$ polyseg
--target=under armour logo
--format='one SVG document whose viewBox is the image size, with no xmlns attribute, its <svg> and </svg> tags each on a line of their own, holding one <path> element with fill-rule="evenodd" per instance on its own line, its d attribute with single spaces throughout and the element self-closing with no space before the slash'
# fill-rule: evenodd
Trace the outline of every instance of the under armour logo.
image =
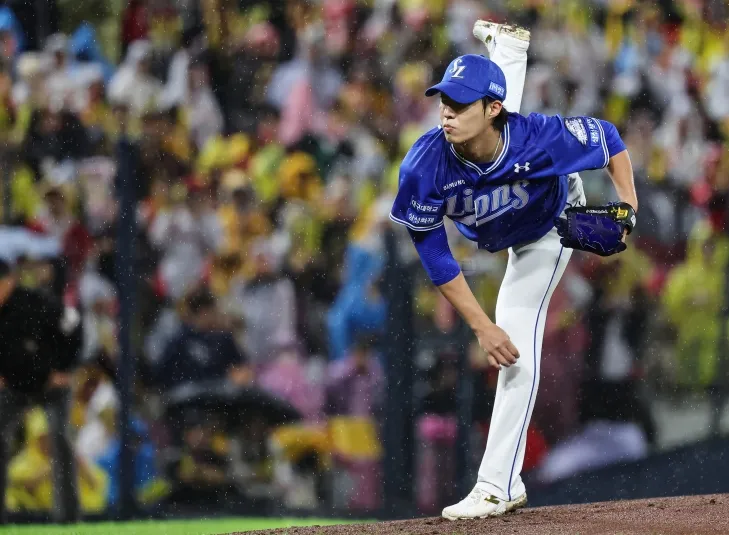
<svg viewBox="0 0 729 535">
<path fill-rule="evenodd" d="M 463 59 L 458 58 L 454 60 L 451 70 L 452 78 L 463 78 L 461 74 L 467 66 L 461 64 Z"/>
<path fill-rule="evenodd" d="M 522 166 L 518 163 L 517 162 L 514 166 L 514 173 L 518 173 L 522 170 L 526 171 L 527 173 L 530 169 L 530 162 L 526 162 L 526 164 Z"/>
</svg>

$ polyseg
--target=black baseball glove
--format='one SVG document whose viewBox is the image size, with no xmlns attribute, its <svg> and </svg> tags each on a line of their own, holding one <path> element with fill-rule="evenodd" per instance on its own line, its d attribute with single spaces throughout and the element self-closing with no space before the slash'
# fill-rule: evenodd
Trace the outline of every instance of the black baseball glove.
<svg viewBox="0 0 729 535">
<path fill-rule="evenodd" d="M 609 256 L 624 251 L 627 246 L 622 240 L 625 230 L 629 234 L 634 228 L 636 221 L 635 211 L 629 204 L 621 202 L 598 206 L 592 206 L 570 207 L 565 210 L 565 217 L 556 218 L 555 224 L 563 246 L 586 251 L 603 256 Z"/>
</svg>

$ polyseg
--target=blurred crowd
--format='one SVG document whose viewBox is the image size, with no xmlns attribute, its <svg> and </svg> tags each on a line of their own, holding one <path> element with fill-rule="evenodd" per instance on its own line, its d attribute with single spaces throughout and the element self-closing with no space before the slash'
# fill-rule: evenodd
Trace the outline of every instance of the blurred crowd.
<svg viewBox="0 0 729 535">
<path fill-rule="evenodd" d="M 140 503 L 151 504 L 175 495 L 204 499 L 222 491 L 273 497 L 290 507 L 336 506 L 375 509 L 381 504 L 382 423 L 387 381 L 384 353 L 388 297 L 382 288 L 386 235 L 394 231 L 404 264 L 415 273 L 417 453 L 416 495 L 422 512 L 433 512 L 447 499 L 444 463 L 453 462 L 459 348 L 466 346 L 475 386 L 474 415 L 478 437 L 485 439 L 496 378 L 449 306 L 430 285 L 405 234 L 387 220 L 402 158 L 415 139 L 438 122 L 437 105 L 422 94 L 458 53 L 485 53 L 470 31 L 476 18 L 520 23 L 533 31 L 522 112 L 598 116 L 617 124 L 631 155 L 642 209 L 627 252 L 607 260 L 576 254 L 553 298 L 546 326 L 540 391 L 529 436 L 526 466 L 542 482 L 554 481 L 581 470 L 648 455 L 656 446 L 657 432 L 648 401 L 652 394 L 723 392 L 729 367 L 721 349 L 727 338 L 726 277 L 729 255 L 726 206 L 729 180 L 729 8 L 722 0 L 458 0 L 448 1 L 400 0 L 102 0 L 31 2 L 4 0 L 0 2 L 0 165 L 2 194 L 0 248 L 24 285 L 52 293 L 83 313 L 84 343 L 74 379 L 70 428 L 77 454 L 91 474 L 78 487 L 86 513 L 117 505 L 119 476 L 119 267 L 116 263 L 120 188 L 129 187 L 137 202 L 135 271 L 137 275 L 131 349 L 138 370 L 132 426 L 135 437 L 136 489 Z M 50 492 L 44 462 L 42 435 L 48 430 L 42 410 L 28 411 L 9 475 L 13 510 L 38 511 L 48 507 Z M 477 252 L 451 228 L 452 246 L 478 296 L 491 314 L 507 257 Z M 224 408 L 180 410 L 191 385 L 221 398 L 222 384 L 232 392 Z M 609 178 L 601 171 L 583 173 L 588 202 L 602 202 L 613 195 Z M 132 183 L 120 182 L 119 140 L 132 140 L 138 149 Z"/>
</svg>

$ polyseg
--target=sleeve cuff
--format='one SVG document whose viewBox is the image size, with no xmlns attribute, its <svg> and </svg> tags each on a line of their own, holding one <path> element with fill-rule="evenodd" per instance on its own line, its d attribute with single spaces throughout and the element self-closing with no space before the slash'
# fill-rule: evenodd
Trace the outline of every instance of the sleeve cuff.
<svg viewBox="0 0 729 535">
<path fill-rule="evenodd" d="M 610 158 L 627 149 L 616 128 L 611 122 L 599 120 L 598 123 L 603 131 L 603 137 L 608 161 L 605 165 L 606 167 L 609 160 Z"/>
</svg>

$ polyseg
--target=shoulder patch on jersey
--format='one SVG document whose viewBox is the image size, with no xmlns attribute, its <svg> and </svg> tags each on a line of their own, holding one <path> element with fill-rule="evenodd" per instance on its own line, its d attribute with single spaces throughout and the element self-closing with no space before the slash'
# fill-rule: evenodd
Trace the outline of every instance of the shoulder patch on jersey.
<svg viewBox="0 0 729 535">
<path fill-rule="evenodd" d="M 582 117 L 568 117 L 570 118 L 565 118 L 564 122 L 567 129 L 582 145 L 586 145 L 588 140 L 587 131 Z"/>
</svg>

